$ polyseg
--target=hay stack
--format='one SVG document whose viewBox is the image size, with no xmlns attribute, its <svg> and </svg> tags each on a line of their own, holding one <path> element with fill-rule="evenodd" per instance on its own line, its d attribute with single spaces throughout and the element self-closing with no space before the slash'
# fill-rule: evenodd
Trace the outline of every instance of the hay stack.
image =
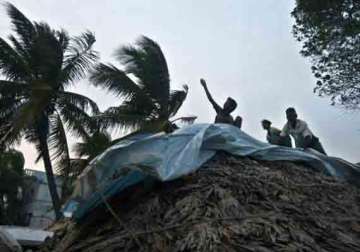
<svg viewBox="0 0 360 252">
<path fill-rule="evenodd" d="M 138 186 L 129 190 L 120 197 L 109 202 L 115 215 L 105 207 L 95 210 L 80 226 L 70 222 L 57 232 L 55 238 L 47 242 L 41 251 L 220 251 L 257 251 L 261 252 L 278 251 L 360 251 L 360 190 L 352 185 L 340 182 L 328 176 L 322 175 L 322 171 L 315 171 L 301 165 L 288 162 L 260 162 L 245 158 L 234 157 L 222 154 L 217 156 L 196 173 L 172 182 Z"/>
</svg>

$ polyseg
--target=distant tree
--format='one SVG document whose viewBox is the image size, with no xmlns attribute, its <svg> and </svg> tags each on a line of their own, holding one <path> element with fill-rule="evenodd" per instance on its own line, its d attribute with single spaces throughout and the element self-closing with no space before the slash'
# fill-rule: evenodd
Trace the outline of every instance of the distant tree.
<svg viewBox="0 0 360 252">
<path fill-rule="evenodd" d="M 98 126 L 94 126 L 94 128 L 89 133 L 88 129 L 84 128 L 81 133 L 80 137 L 81 141 L 75 144 L 73 150 L 74 157 L 70 157 L 69 150 L 66 150 L 67 154 L 67 158 L 62 159 L 63 162 L 58 162 L 56 166 L 58 170 L 63 170 L 67 171 L 66 178 L 61 175 L 62 179 L 61 192 L 62 192 L 61 199 L 62 202 L 66 201 L 71 195 L 73 188 L 74 182 L 77 178 L 90 162 L 93 159 L 104 151 L 113 144 L 111 137 L 105 130 L 101 130 Z"/>
<path fill-rule="evenodd" d="M 97 131 L 89 135 L 83 136 L 83 142 L 76 143 L 74 149 L 75 155 L 80 158 L 85 158 L 89 161 L 88 162 L 100 154 L 110 146 L 112 142 L 111 137 L 107 132 L 103 131 Z"/>
<path fill-rule="evenodd" d="M 295 9 L 293 10 L 292 15 L 295 19 L 295 24 L 293 27 L 293 33 L 296 39 L 302 43 L 301 55 L 311 58 L 312 70 L 317 80 L 316 86 L 314 90 L 318 95 L 331 97 L 332 105 L 339 104 L 351 109 L 360 109 L 360 1 L 350 0 L 297 0 Z"/>
<path fill-rule="evenodd" d="M 98 64 L 91 76 L 91 81 L 95 86 L 99 86 L 107 89 L 114 94 L 122 98 L 123 102 L 120 106 L 108 108 L 99 118 L 103 125 L 108 126 L 117 126 L 127 129 L 142 129 L 146 128 L 155 131 L 160 131 L 171 124 L 169 119 L 175 115 L 184 101 L 187 95 L 188 87 L 184 84 L 184 90 L 170 90 L 170 80 L 167 63 L 160 46 L 156 42 L 144 36 L 137 41 L 136 46 L 123 46 L 115 52 L 116 59 L 124 66 L 122 70 L 111 64 Z"/>
<path fill-rule="evenodd" d="M 60 218 L 60 203 L 53 172 L 52 159 L 69 164 L 59 166 L 66 169 L 59 172 L 66 175 L 69 171 L 70 165 L 68 148 L 65 131 L 65 126 L 74 133 L 81 134 L 84 127 L 92 128 L 92 119 L 87 113 L 90 108 L 94 114 L 99 112 L 96 103 L 84 96 L 64 90 L 71 84 L 83 77 L 98 57 L 96 52 L 92 49 L 95 39 L 93 33 L 87 32 L 77 37 L 70 37 L 64 30 L 58 31 L 51 29 L 48 24 L 29 21 L 18 9 L 11 4 L 7 4 L 6 8 L 16 34 L 9 36 L 8 41 L 0 37 L 0 74 L 5 77 L 0 81 L 0 142 L 7 146 L 23 138 L 35 145 L 39 155 L 38 159 L 42 159 L 44 164 L 51 196 L 56 218 Z"/>
<path fill-rule="evenodd" d="M 73 166 L 72 171 L 74 171 L 75 175 L 79 175 L 83 170 L 90 162 L 90 161 L 103 152 L 109 147 L 113 144 L 111 137 L 106 131 L 102 131 L 98 130 L 93 133 L 88 135 L 84 135 L 81 142 L 76 143 L 73 150 L 75 154 L 76 158 L 71 159 L 71 165 Z"/>
<path fill-rule="evenodd" d="M 13 225 L 21 224 L 22 202 L 21 193 L 23 184 L 24 172 L 24 158 L 21 152 L 11 149 L 6 151 L 4 148 L 0 148 L 0 215 L 0 224 Z"/>
</svg>

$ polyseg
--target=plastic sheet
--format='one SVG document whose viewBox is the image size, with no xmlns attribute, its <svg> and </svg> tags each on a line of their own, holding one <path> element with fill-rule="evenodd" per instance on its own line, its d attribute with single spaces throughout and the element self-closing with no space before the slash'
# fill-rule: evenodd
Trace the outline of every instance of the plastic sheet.
<svg viewBox="0 0 360 252">
<path fill-rule="evenodd" d="M 110 197 L 130 186 L 149 178 L 153 178 L 163 181 L 172 180 L 196 171 L 204 163 L 215 155 L 216 151 L 225 151 L 231 154 L 241 156 L 248 156 L 260 160 L 277 161 L 282 160 L 306 163 L 310 167 L 317 169 L 322 169 L 329 175 L 355 183 L 360 180 L 360 168 L 344 160 L 323 155 L 313 150 L 307 151 L 271 145 L 260 141 L 250 136 L 238 128 L 224 124 L 195 124 L 178 130 L 171 134 L 159 134 L 151 135 L 145 134 L 132 136 L 123 140 L 112 146 L 99 156 L 95 158 L 79 177 L 76 183 L 75 190 L 72 198 L 65 208 L 66 215 L 72 214 L 75 219 L 79 220 L 95 207 L 102 203 L 103 199 Z"/>
</svg>

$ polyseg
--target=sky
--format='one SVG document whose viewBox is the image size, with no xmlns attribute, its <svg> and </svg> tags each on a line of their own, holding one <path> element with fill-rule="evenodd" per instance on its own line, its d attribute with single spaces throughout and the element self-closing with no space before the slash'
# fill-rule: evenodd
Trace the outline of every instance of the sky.
<svg viewBox="0 0 360 252">
<path fill-rule="evenodd" d="M 189 84 L 190 90 L 187 98 L 178 116 L 194 115 L 198 116 L 197 122 L 213 122 L 215 113 L 207 100 L 199 82 L 199 78 L 205 78 L 216 101 L 222 104 L 229 95 L 238 102 L 238 107 L 233 115 L 241 115 L 243 119 L 243 130 L 258 139 L 265 140 L 265 131 L 261 129 L 260 121 L 265 118 L 273 121 L 273 125 L 281 128 L 286 121 L 284 110 L 291 105 L 296 108 L 300 118 L 308 122 L 311 129 L 319 138 L 329 155 L 340 157 L 353 162 L 360 162 L 360 113 L 345 111 L 338 107 L 330 106 L 329 99 L 317 97 L 312 91 L 316 81 L 311 74 L 309 60 L 299 55 L 300 45 L 291 34 L 292 19 L 290 13 L 296 1 L 286 0 L 264 0 L 260 2 L 252 0 L 225 0 L 219 1 L 199 0 L 195 1 L 141 0 L 89 0 L 85 1 L 71 0 L 56 1 L 52 0 L 15 0 L 11 2 L 31 20 L 48 22 L 53 28 L 64 28 L 72 35 L 77 35 L 88 29 L 96 34 L 95 49 L 100 52 L 102 62 L 116 63 L 112 53 L 120 46 L 132 43 L 141 35 L 146 35 L 159 43 L 168 62 L 172 89 L 180 88 L 184 84 Z M 92 87 L 86 79 L 72 86 L 71 90 L 86 95 L 96 101 L 102 110 L 120 103 L 120 99 L 103 90 Z M 24 154 L 26 161 L 25 168 L 42 169 L 42 163 L 34 164 L 36 153 L 31 145 L 24 143 L 19 148 Z M 0 12 L 0 36 L 5 37 L 11 33 L 10 22 L 2 6 Z M 71 138 L 70 142 L 74 143 L 78 140 Z"/>
</svg>

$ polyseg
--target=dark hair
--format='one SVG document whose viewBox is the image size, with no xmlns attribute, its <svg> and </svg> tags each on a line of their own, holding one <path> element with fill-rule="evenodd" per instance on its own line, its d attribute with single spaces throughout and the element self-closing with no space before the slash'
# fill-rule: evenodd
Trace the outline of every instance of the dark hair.
<svg viewBox="0 0 360 252">
<path fill-rule="evenodd" d="M 262 120 L 262 123 L 265 124 L 270 124 L 271 125 L 272 124 L 271 121 L 270 121 L 266 119 Z"/>
<path fill-rule="evenodd" d="M 286 109 L 286 113 L 296 113 L 296 112 L 295 108 L 291 107 L 290 107 Z"/>
<path fill-rule="evenodd" d="M 234 121 L 234 126 L 236 126 L 240 128 L 241 130 L 242 124 L 242 120 L 243 120 L 241 116 L 237 116 Z"/>
</svg>

